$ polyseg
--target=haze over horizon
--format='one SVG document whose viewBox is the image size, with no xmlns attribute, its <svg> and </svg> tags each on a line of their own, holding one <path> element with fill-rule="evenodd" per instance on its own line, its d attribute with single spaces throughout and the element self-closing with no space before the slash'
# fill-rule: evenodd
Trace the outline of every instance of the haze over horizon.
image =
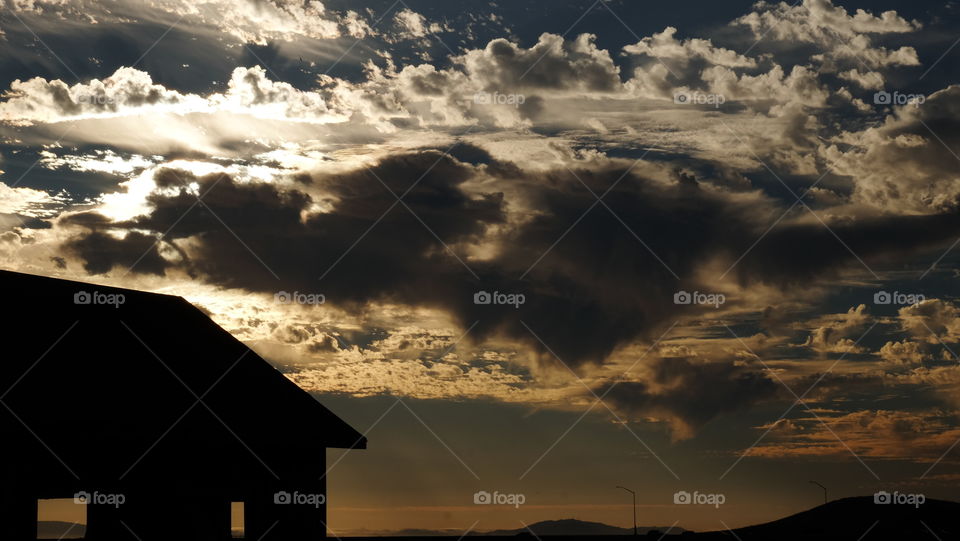
<svg viewBox="0 0 960 541">
<path fill-rule="evenodd" d="M 823 503 L 823 484 L 831 499 L 884 492 L 958 501 L 960 414 L 960 3 L 927 1 L 667 2 L 604 0 L 558 2 L 282 0 L 13 0 L 0 13 L 0 251 L 7 270 L 183 296 L 369 439 L 367 450 L 328 451 L 329 528 L 333 532 L 424 530 L 491 531 L 567 517 L 630 528 L 633 489 L 641 525 L 719 531 L 774 520 Z M 69 518 L 72 507 L 62 502 L 49 515 Z"/>
</svg>

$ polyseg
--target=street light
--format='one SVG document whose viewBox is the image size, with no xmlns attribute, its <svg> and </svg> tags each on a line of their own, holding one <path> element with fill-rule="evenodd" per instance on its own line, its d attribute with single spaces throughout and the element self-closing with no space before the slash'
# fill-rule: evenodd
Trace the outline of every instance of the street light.
<svg viewBox="0 0 960 541">
<path fill-rule="evenodd" d="M 824 495 L 824 504 L 828 503 L 827 492 L 827 488 L 821 484 L 815 481 L 809 481 L 809 482 L 818 486 L 823 489 Z"/>
<path fill-rule="evenodd" d="M 625 487 L 617 485 L 616 488 L 619 488 L 631 493 L 633 501 L 633 528 L 634 536 L 638 535 L 637 531 L 636 510 L 636 492 Z"/>
</svg>

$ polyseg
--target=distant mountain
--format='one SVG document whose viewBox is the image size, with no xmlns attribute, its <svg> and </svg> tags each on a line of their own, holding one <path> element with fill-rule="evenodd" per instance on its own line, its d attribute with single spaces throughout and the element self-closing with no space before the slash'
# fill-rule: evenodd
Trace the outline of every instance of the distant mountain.
<svg viewBox="0 0 960 541">
<path fill-rule="evenodd" d="M 478 534 L 482 535 L 520 535 L 533 533 L 538 536 L 556 536 L 560 535 L 575 536 L 616 535 L 633 535 L 633 529 L 618 527 L 596 522 L 584 521 L 573 519 L 562 519 L 537 522 L 529 525 L 529 529 L 525 528 L 502 530 L 495 530 Z M 656 527 L 639 526 L 638 533 L 643 534 L 651 530 L 656 530 L 666 533 L 670 526 Z M 686 530 L 678 527 L 674 527 L 669 533 L 680 534 Z"/>
<path fill-rule="evenodd" d="M 447 537 L 460 538 L 463 534 L 463 529 L 429 529 L 410 528 L 399 530 L 368 530 L 346 531 L 336 531 L 337 535 L 342 538 L 352 537 L 363 538 L 398 537 Z"/>
<path fill-rule="evenodd" d="M 872 496 L 840 499 L 776 521 L 733 530 L 740 541 L 855 541 L 861 538 L 865 541 L 926 539 L 935 540 L 960 539 L 960 503 L 940 500 L 928 500 L 918 507 L 900 504 L 875 504 Z M 699 533 L 693 537 L 698 541 L 729 540 L 731 536 L 728 531 Z"/>
<path fill-rule="evenodd" d="M 529 528 L 505 529 L 489 531 L 471 531 L 468 536 L 531 536 L 530 531 L 539 536 L 577 536 L 632 535 L 632 528 L 623 528 L 596 522 L 584 521 L 573 519 L 562 519 L 537 522 L 529 525 Z M 463 530 L 451 529 L 436 530 L 414 529 L 406 529 L 397 531 L 373 531 L 351 532 L 348 536 L 365 537 L 451 537 L 460 538 L 463 534 Z M 666 532 L 669 526 L 655 527 L 639 526 L 638 531 L 641 535 L 652 530 Z M 680 534 L 684 532 L 683 528 L 675 527 L 669 533 Z"/>
</svg>

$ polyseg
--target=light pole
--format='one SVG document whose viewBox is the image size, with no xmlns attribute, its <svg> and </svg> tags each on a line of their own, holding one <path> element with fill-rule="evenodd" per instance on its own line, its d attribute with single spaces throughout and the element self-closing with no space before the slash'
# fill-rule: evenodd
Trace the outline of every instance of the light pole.
<svg viewBox="0 0 960 541">
<path fill-rule="evenodd" d="M 823 489 L 824 495 L 824 504 L 828 503 L 827 492 L 827 488 L 823 485 L 815 481 L 809 481 L 809 482 L 818 486 Z"/>
<path fill-rule="evenodd" d="M 622 486 L 617 485 L 616 488 L 619 488 L 631 493 L 632 497 L 633 505 L 633 531 L 634 537 L 638 535 L 637 531 L 636 510 L 636 493 L 632 490 Z"/>
</svg>

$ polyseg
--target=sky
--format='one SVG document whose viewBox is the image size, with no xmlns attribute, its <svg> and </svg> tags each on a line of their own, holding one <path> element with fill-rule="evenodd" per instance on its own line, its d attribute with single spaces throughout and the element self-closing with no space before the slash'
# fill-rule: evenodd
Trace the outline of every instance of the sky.
<svg viewBox="0 0 960 541">
<path fill-rule="evenodd" d="M 538 520 L 572 518 L 631 526 L 631 496 L 616 485 L 636 490 L 639 524 L 715 531 L 770 520 L 822 503 L 821 482 L 832 498 L 888 491 L 957 500 L 960 429 L 960 119 L 960 6 L 955 2 L 657 2 L 623 0 L 498 2 L 219 0 L 6 0 L 0 18 L 0 254 L 5 269 L 184 296 L 368 438 L 368 450 L 328 451 L 329 529 L 338 535 L 428 529 L 455 532 L 521 528 Z"/>
</svg>

